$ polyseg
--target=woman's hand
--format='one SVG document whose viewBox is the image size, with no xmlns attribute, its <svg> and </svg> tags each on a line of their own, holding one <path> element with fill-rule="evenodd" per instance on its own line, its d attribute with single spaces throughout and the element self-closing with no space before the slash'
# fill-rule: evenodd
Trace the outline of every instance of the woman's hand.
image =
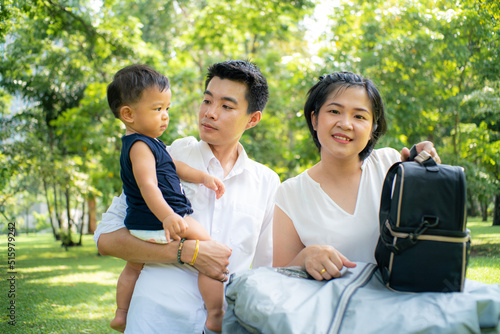
<svg viewBox="0 0 500 334">
<path fill-rule="evenodd" d="M 424 141 L 415 145 L 417 150 L 417 154 L 418 154 L 423 151 L 425 151 L 430 154 L 436 163 L 441 163 L 441 160 L 432 142 L 428 141 Z M 401 151 L 401 160 L 406 162 L 409 158 L 410 154 L 410 150 L 406 147 L 404 147 Z"/>
<path fill-rule="evenodd" d="M 333 278 L 337 278 L 341 276 L 340 270 L 344 267 L 352 268 L 357 265 L 349 260 L 332 246 L 324 245 L 313 245 L 305 248 L 302 252 L 304 252 L 304 266 L 308 273 L 316 280 L 329 280 Z"/>
</svg>

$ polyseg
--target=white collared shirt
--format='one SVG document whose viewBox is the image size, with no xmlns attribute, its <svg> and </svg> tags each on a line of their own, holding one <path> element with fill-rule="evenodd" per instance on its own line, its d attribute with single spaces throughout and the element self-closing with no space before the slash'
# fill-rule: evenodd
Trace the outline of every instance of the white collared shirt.
<svg viewBox="0 0 500 334">
<path fill-rule="evenodd" d="M 280 183 L 278 175 L 269 168 L 250 159 L 240 144 L 238 148 L 238 158 L 232 170 L 224 178 L 224 171 L 207 143 L 197 140 L 193 137 L 176 140 L 167 150 L 174 159 L 185 162 L 194 168 L 205 171 L 222 180 L 225 186 L 225 194 L 219 199 L 215 199 L 215 192 L 199 184 L 182 182 L 186 195 L 190 199 L 194 212 L 191 216 L 198 221 L 210 234 L 212 238 L 225 244 L 232 249 L 229 268 L 231 273 L 254 267 L 272 265 L 272 221 L 275 192 Z M 161 332 L 166 328 L 178 333 L 186 333 L 201 332 L 206 316 L 196 282 L 197 272 L 186 266 L 153 264 L 145 266 L 136 285 L 127 322 L 127 332 L 146 332 L 150 333 Z M 112 232 L 124 227 L 123 220 L 126 214 L 126 205 L 125 196 L 122 192 L 119 198 L 115 197 L 111 206 L 103 216 L 94 235 L 96 243 L 101 234 Z"/>
</svg>

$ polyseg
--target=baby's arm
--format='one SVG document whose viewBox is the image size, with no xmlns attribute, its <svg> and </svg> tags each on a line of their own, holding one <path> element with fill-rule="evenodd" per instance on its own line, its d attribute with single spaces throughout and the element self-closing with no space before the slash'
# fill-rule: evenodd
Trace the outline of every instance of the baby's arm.
<svg viewBox="0 0 500 334">
<path fill-rule="evenodd" d="M 141 193 L 148 207 L 151 211 L 163 224 L 167 240 L 171 238 L 175 240 L 180 240 L 178 233 L 185 232 L 188 226 L 182 217 L 175 213 L 165 200 L 158 186 L 156 174 L 156 165 L 154 156 L 147 144 L 141 141 L 137 141 L 132 146 L 129 153 L 130 159 L 132 163 L 133 174 L 138 185 Z"/>
<path fill-rule="evenodd" d="M 188 182 L 195 183 L 200 183 L 216 192 L 216 198 L 218 199 L 224 194 L 225 190 L 224 184 L 217 178 L 205 172 L 196 169 L 191 167 L 185 163 L 177 160 L 173 160 L 176 167 L 177 173 L 180 178 Z"/>
</svg>

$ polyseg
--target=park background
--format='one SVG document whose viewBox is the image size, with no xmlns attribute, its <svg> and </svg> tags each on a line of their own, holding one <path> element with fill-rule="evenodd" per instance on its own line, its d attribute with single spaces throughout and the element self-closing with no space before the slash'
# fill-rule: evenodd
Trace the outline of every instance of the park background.
<svg viewBox="0 0 500 334">
<path fill-rule="evenodd" d="M 468 216 L 474 236 L 469 277 L 491 283 L 500 281 L 500 6 L 496 0 L 429 1 L 425 0 L 352 1 L 190 0 L 67 0 L 1 0 L 0 12 L 0 233 L 2 279 L 1 292 L 0 332 L 38 333 L 105 332 L 114 308 L 114 285 L 124 261 L 98 256 L 91 235 L 102 214 L 121 190 L 118 164 L 123 128 L 108 109 L 105 89 L 117 70 L 132 63 L 148 63 L 171 79 L 173 93 L 169 128 L 160 139 L 167 143 L 184 136 L 197 136 L 197 115 L 204 87 L 204 75 L 209 64 L 230 59 L 249 59 L 260 67 L 270 85 L 270 99 L 258 126 L 246 132 L 241 141 L 250 157 L 273 168 L 284 181 L 316 163 L 319 157 L 303 118 L 303 107 L 307 91 L 321 75 L 343 70 L 359 73 L 373 80 L 379 88 L 385 103 L 389 129 L 378 145 L 400 149 L 423 140 L 433 140 L 444 163 L 464 166 L 467 179 Z M 16 326 L 7 326 L 7 274 L 16 271 Z M 14 242 L 9 245 L 8 233 L 14 222 L 16 227 Z M 13 252 L 15 256 L 15 268 L 8 267 Z"/>
</svg>

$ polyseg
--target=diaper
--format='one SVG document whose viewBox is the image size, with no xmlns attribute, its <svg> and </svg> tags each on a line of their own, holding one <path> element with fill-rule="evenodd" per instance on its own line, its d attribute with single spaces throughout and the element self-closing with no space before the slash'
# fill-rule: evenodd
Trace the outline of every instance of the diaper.
<svg viewBox="0 0 500 334">
<path fill-rule="evenodd" d="M 162 229 L 163 230 L 129 230 L 132 235 L 140 239 L 148 242 L 162 244 L 167 244 L 171 240 L 167 240 L 165 233 L 166 232 Z"/>
</svg>

